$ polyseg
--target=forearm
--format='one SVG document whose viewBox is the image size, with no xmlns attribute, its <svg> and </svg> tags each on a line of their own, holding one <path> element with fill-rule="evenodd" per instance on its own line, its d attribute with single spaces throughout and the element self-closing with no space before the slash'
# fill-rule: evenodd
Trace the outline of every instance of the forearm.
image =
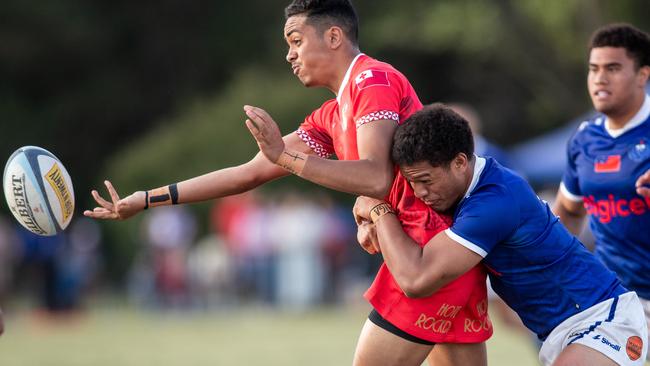
<svg viewBox="0 0 650 366">
<path fill-rule="evenodd" d="M 308 156 L 290 151 L 286 151 L 285 156 L 280 158 L 277 164 L 292 173 L 296 174 L 305 179 L 315 183 L 338 191 L 381 199 L 387 195 L 394 178 L 392 164 L 385 162 L 380 163 L 369 159 L 357 160 L 329 160 L 312 155 Z"/>
<path fill-rule="evenodd" d="M 255 188 L 269 181 L 290 174 L 283 169 L 270 163 L 262 155 L 258 154 L 255 158 L 248 163 L 215 171 L 180 182 L 176 184 L 177 198 L 177 203 L 192 203 L 214 199 L 245 192 Z M 173 204 L 171 194 L 168 199 L 164 195 L 169 193 L 169 186 L 164 186 L 147 192 L 150 206 Z M 163 195 L 163 199 L 158 203 L 154 197 Z"/>
<path fill-rule="evenodd" d="M 444 279 L 437 270 L 437 265 L 427 263 L 422 248 L 405 233 L 397 217 L 392 214 L 387 214 L 377 220 L 376 227 L 378 240 L 384 260 L 395 280 L 405 294 L 409 297 L 423 297 L 431 294 L 452 279 Z"/>
</svg>

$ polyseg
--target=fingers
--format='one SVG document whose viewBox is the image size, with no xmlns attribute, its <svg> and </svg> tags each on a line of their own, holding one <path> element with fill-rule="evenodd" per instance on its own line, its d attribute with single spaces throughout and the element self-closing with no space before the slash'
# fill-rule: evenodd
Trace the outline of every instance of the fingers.
<svg viewBox="0 0 650 366">
<path fill-rule="evenodd" d="M 643 187 L 637 187 L 636 190 L 637 194 L 638 194 L 645 197 L 650 197 L 650 188 L 641 186 Z"/>
<path fill-rule="evenodd" d="M 106 209 L 102 207 L 97 207 L 92 210 L 93 211 L 87 210 L 83 211 L 84 216 L 96 219 L 117 219 L 118 217 L 116 213 L 110 210 Z"/>
<path fill-rule="evenodd" d="M 104 208 L 111 210 L 113 209 L 113 204 L 109 202 L 102 198 L 96 190 L 92 190 L 91 193 L 91 194 L 97 203 Z"/>
<path fill-rule="evenodd" d="M 115 189 L 110 182 L 109 180 L 104 181 L 104 182 L 107 188 L 113 202 L 113 208 L 116 209 L 117 207 L 117 203 L 118 203 L 120 199 Z"/>
</svg>

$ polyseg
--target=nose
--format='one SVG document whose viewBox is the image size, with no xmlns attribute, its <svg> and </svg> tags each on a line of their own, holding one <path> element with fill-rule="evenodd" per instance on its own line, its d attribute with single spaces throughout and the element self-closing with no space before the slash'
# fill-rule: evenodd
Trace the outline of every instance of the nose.
<svg viewBox="0 0 650 366">
<path fill-rule="evenodd" d="M 412 188 L 413 188 L 414 193 L 417 198 L 422 199 L 427 196 L 428 192 L 428 191 L 425 185 L 423 184 L 415 183 Z"/>
<path fill-rule="evenodd" d="M 593 79 L 594 83 L 599 85 L 602 84 L 606 84 L 607 82 L 606 73 L 602 71 L 599 70 L 594 72 Z"/>
<path fill-rule="evenodd" d="M 291 48 L 290 47 L 287 53 L 286 58 L 286 59 L 288 63 L 291 63 L 296 60 L 297 56 L 297 53 Z"/>
</svg>

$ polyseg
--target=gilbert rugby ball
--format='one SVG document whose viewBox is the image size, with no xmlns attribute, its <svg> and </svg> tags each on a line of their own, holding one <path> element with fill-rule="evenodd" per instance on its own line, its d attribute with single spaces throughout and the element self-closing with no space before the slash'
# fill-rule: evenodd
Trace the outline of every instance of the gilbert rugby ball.
<svg viewBox="0 0 650 366">
<path fill-rule="evenodd" d="M 62 164 L 53 154 L 46 150 L 35 146 L 24 146 L 15 151 L 10 157 L 5 167 L 3 177 L 3 187 L 6 200 L 12 213 L 22 226 L 36 234 L 46 236 L 52 236 L 65 229 L 73 217 L 75 200 L 72 183 L 68 173 Z"/>
</svg>

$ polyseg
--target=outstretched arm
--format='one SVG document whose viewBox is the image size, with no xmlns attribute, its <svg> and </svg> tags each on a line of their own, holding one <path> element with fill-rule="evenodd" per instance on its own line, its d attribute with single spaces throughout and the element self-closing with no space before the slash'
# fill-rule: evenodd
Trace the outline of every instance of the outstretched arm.
<svg viewBox="0 0 650 366">
<path fill-rule="evenodd" d="M 477 265 L 483 258 L 478 254 L 466 248 L 450 238 L 443 232 L 438 233 L 422 248 L 405 233 L 399 221 L 389 205 L 382 201 L 365 197 L 359 197 L 354 208 L 355 220 L 371 220 L 375 224 L 378 241 L 386 264 L 403 292 L 409 297 L 424 297 L 428 296 Z"/>
<path fill-rule="evenodd" d="M 357 146 L 360 160 L 332 160 L 321 158 L 315 155 L 306 156 L 288 146 L 283 143 L 278 126 L 268 113 L 260 108 L 249 106 L 243 107 L 248 117 L 246 125 L 257 142 L 261 152 L 272 162 L 292 173 L 320 185 L 339 191 L 378 198 L 383 198 L 387 195 L 394 178 L 393 164 L 390 159 L 390 151 L 392 140 L 397 124 L 391 120 L 378 120 L 360 126 L 357 130 Z M 348 128 L 357 128 L 353 125 Z"/>
<path fill-rule="evenodd" d="M 271 163 L 259 152 L 253 159 L 244 164 L 215 171 L 193 178 L 175 184 L 176 194 L 174 198 L 169 185 L 149 191 L 137 191 L 126 197 L 120 198 L 116 190 L 109 181 L 104 181 L 110 196 L 110 202 L 102 197 L 93 189 L 92 194 L 99 206 L 91 210 L 86 210 L 83 215 L 98 219 L 126 219 L 135 215 L 148 207 L 178 203 L 189 203 L 203 201 L 241 193 L 252 189 L 269 181 L 289 174 L 287 171 Z M 296 134 L 292 133 L 284 137 L 284 144 L 301 153 L 306 155 L 312 151 Z M 161 198 L 151 200 L 155 197 Z M 175 197 L 176 202 L 172 202 Z"/>
</svg>

